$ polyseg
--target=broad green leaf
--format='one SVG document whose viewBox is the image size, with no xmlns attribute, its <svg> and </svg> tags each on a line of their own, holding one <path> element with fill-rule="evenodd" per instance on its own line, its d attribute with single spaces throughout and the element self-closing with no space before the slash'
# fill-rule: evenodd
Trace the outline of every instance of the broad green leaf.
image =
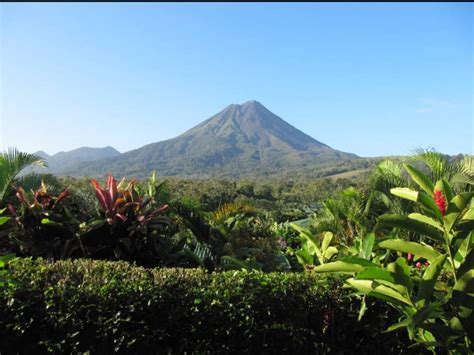
<svg viewBox="0 0 474 355">
<path fill-rule="evenodd" d="M 457 195 L 449 201 L 448 207 L 448 211 L 447 211 L 449 214 L 450 208 L 454 210 L 455 211 L 461 211 L 465 209 L 469 204 L 474 196 L 474 192 L 464 192 Z"/>
<path fill-rule="evenodd" d="M 471 269 L 463 274 L 461 278 L 459 278 L 453 288 L 453 290 L 459 291 L 467 293 L 474 293 L 474 269 Z"/>
<path fill-rule="evenodd" d="M 423 235 L 427 236 L 436 241 L 440 242 L 444 242 L 443 236 L 439 232 L 436 228 L 426 224 L 402 215 L 394 214 L 387 214 L 379 217 L 374 230 L 378 230 L 382 227 L 396 227 L 401 228 Z"/>
<path fill-rule="evenodd" d="M 468 206 L 471 201 L 472 197 L 474 196 L 474 192 L 467 192 L 456 195 L 453 199 L 452 198 L 449 202 L 446 213 L 445 219 L 445 223 L 447 231 L 451 231 L 457 220 L 460 216 L 461 212 Z"/>
<path fill-rule="evenodd" d="M 458 219 L 459 222 L 457 226 L 457 229 L 463 231 L 473 231 L 474 229 L 474 208 L 472 207 L 471 207 L 463 214 L 460 220 Z"/>
<path fill-rule="evenodd" d="M 411 267 L 407 263 L 406 259 L 403 257 L 399 257 L 395 262 L 391 263 L 387 266 L 387 270 L 393 273 L 396 283 L 400 284 L 406 287 L 409 294 L 410 294 L 413 287 L 413 282 L 410 276 Z"/>
<path fill-rule="evenodd" d="M 366 259 L 361 258 L 353 256 L 348 256 L 341 259 L 341 261 L 357 264 L 366 267 L 378 267 L 378 265 Z"/>
<path fill-rule="evenodd" d="M 367 280 L 358 280 L 351 278 L 345 281 L 360 292 L 379 298 L 391 301 L 400 302 L 404 304 L 409 306 L 413 306 L 410 300 L 405 297 L 401 294 L 393 289 L 387 286 L 381 284 L 375 281 Z"/>
<path fill-rule="evenodd" d="M 348 262 L 340 261 L 336 261 L 334 262 L 333 262 L 317 266 L 313 269 L 313 271 L 318 272 L 338 272 L 351 273 L 358 272 L 364 269 L 364 266 L 362 266 L 358 264 Z"/>
<path fill-rule="evenodd" d="M 411 317 L 409 317 L 400 322 L 399 322 L 388 327 L 383 333 L 391 332 L 392 331 L 402 328 L 404 328 L 411 324 L 412 320 L 411 321 Z"/>
<path fill-rule="evenodd" d="M 405 286 L 401 284 L 397 283 L 396 279 L 394 274 L 385 269 L 378 267 L 369 267 L 371 268 L 366 268 L 362 270 L 354 277 L 358 280 L 371 280 L 379 282 L 385 285 L 394 289 L 402 294 L 407 295 L 407 290 Z"/>
<path fill-rule="evenodd" d="M 432 296 L 435 284 L 440 274 L 447 256 L 445 255 L 441 255 L 434 259 L 424 273 L 420 284 L 418 293 L 417 298 L 417 304 L 419 307 L 423 307 L 429 303 Z"/>
<path fill-rule="evenodd" d="M 458 269 L 465 259 L 471 247 L 471 239 L 474 233 L 472 232 L 471 232 L 462 240 L 459 246 L 456 251 L 453 260 L 454 258 L 454 264 L 456 269 Z"/>
<path fill-rule="evenodd" d="M 306 249 L 299 249 L 296 253 L 296 257 L 299 263 L 304 266 L 305 265 L 311 265 L 314 263 L 314 259 L 313 258 Z"/>
<path fill-rule="evenodd" d="M 428 213 L 436 218 L 441 221 L 442 219 L 442 215 L 434 201 L 432 197 L 423 191 L 419 192 L 408 188 L 392 188 L 390 191 L 393 195 L 415 202 L 419 203 L 424 210 Z"/>
<path fill-rule="evenodd" d="M 320 261 L 321 261 L 322 257 L 322 255 L 321 251 L 319 247 L 319 243 L 316 237 L 307 229 L 299 225 L 294 223 L 290 223 L 290 226 L 297 231 L 311 244 L 315 253 Z"/>
<path fill-rule="evenodd" d="M 0 216 L 0 225 L 2 225 L 7 222 L 7 221 L 11 218 L 7 217 L 2 216 L 1 218 Z"/>
<path fill-rule="evenodd" d="M 324 234 L 322 243 L 321 248 L 322 253 L 325 253 L 325 251 L 329 246 L 333 238 L 333 233 L 329 232 L 325 232 Z"/>
<path fill-rule="evenodd" d="M 356 279 L 361 280 L 385 280 L 394 283 L 396 282 L 394 277 L 391 272 L 390 272 L 383 268 L 379 267 L 369 267 L 362 270 L 356 275 Z"/>
<path fill-rule="evenodd" d="M 435 190 L 440 190 L 442 191 L 444 196 L 446 197 L 447 201 L 449 201 L 455 196 L 454 192 L 451 187 L 449 183 L 446 179 L 441 179 L 440 181 L 439 179 L 435 185 L 434 191 Z"/>
<path fill-rule="evenodd" d="M 419 193 L 418 191 L 410 189 L 411 188 L 404 188 L 396 187 L 398 188 L 394 188 L 390 189 L 391 194 L 392 194 L 398 197 L 402 198 L 415 202 L 417 202 Z"/>
<path fill-rule="evenodd" d="M 310 239 L 314 238 L 314 237 L 310 231 L 302 226 L 299 225 L 295 223 L 291 223 L 288 225 L 294 229 L 301 234 L 305 235 L 308 239 Z"/>
<path fill-rule="evenodd" d="M 433 183 L 431 181 L 427 176 L 417 169 L 412 166 L 408 164 L 403 164 L 403 165 L 412 178 L 424 191 L 430 195 L 433 193 L 434 187 Z"/>
<path fill-rule="evenodd" d="M 463 317 L 469 317 L 472 312 L 474 308 L 474 269 L 471 269 L 466 272 L 458 279 L 453 288 L 452 295 L 452 302 L 458 306 L 467 308 L 465 314 L 459 314 Z"/>
<path fill-rule="evenodd" d="M 439 221 L 443 221 L 443 217 L 441 213 L 432 196 L 429 195 L 422 191 L 421 193 L 420 191 L 418 198 L 418 202 L 421 206 L 423 211 L 429 214 L 434 217 Z"/>
<path fill-rule="evenodd" d="M 461 219 L 464 220 L 474 220 L 474 208 L 469 208 L 467 212 L 465 213 Z"/>
<path fill-rule="evenodd" d="M 366 235 L 367 236 L 363 239 L 359 252 L 359 257 L 369 260 L 371 255 L 375 241 L 375 235 L 374 233 L 370 233 Z"/>
<path fill-rule="evenodd" d="M 471 248 L 461 265 L 459 267 L 456 274 L 458 278 L 458 279 L 462 277 L 463 274 L 470 270 L 474 269 L 474 248 Z"/>
<path fill-rule="evenodd" d="M 442 225 L 437 221 L 429 217 L 419 213 L 412 213 L 408 215 L 409 218 L 429 225 L 439 230 L 443 233 L 444 233 L 444 230 Z"/>
<path fill-rule="evenodd" d="M 326 260 L 330 260 L 334 255 L 338 253 L 338 249 L 336 247 L 332 246 L 331 246 L 327 248 L 324 253 L 324 257 Z"/>
<path fill-rule="evenodd" d="M 441 255 L 441 254 L 434 249 L 430 246 L 414 242 L 411 242 L 399 239 L 390 239 L 381 242 L 377 245 L 382 248 L 393 250 L 401 252 L 410 253 L 428 260 L 433 261 Z"/>
</svg>

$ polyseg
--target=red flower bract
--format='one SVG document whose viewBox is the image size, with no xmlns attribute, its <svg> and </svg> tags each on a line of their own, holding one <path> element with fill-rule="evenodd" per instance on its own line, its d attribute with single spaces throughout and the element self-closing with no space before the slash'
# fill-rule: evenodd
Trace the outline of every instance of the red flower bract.
<svg viewBox="0 0 474 355">
<path fill-rule="evenodd" d="M 445 216 L 446 212 L 446 200 L 441 190 L 435 190 L 433 194 L 433 196 L 434 200 L 440 211 L 443 217 Z"/>
</svg>

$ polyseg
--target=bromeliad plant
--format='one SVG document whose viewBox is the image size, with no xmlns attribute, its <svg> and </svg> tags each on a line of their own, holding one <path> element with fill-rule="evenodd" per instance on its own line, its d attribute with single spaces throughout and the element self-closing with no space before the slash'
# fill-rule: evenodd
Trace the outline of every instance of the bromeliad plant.
<svg viewBox="0 0 474 355">
<path fill-rule="evenodd" d="M 43 181 L 40 188 L 34 192 L 28 193 L 21 187 L 16 189 L 16 197 L 19 202 L 19 207 L 16 208 L 10 204 L 8 206 L 9 217 L 2 216 L 1 220 L 6 224 L 1 229 L 5 228 L 4 233 L 9 244 L 6 248 L 21 255 L 32 256 L 39 256 L 49 258 L 60 259 L 70 256 L 72 249 L 72 242 L 75 238 L 74 232 L 77 228 L 78 223 L 61 202 L 69 196 L 69 189 L 65 189 L 56 197 L 49 194 L 47 187 Z"/>
<path fill-rule="evenodd" d="M 101 214 L 99 218 L 82 225 L 83 232 L 81 240 L 89 256 L 94 258 L 119 259 L 134 261 L 146 266 L 154 266 L 158 263 L 157 256 L 159 252 L 158 233 L 164 229 L 168 219 L 161 214 L 169 207 L 165 204 L 157 207 L 157 202 L 150 196 L 140 196 L 136 188 L 136 180 L 132 180 L 125 187 L 125 178 L 118 183 L 110 174 L 107 179 L 107 184 L 104 189 L 97 180 L 92 179 L 91 183 L 101 208 Z"/>
<path fill-rule="evenodd" d="M 391 194 L 416 203 L 420 211 L 407 215 L 386 215 L 379 217 L 376 231 L 395 228 L 407 230 L 427 238 L 426 243 L 409 241 L 398 239 L 386 239 L 378 243 L 378 247 L 399 253 L 409 253 L 411 257 L 429 260 L 429 266 L 419 269 L 411 267 L 403 255 L 385 266 L 360 258 L 349 258 L 316 267 L 315 272 L 344 272 L 353 273 L 354 277 L 347 279 L 347 284 L 361 293 L 384 300 L 398 310 L 402 316 L 400 322 L 389 327 L 387 331 L 406 328 L 411 339 L 433 351 L 439 348 L 444 348 L 450 353 L 468 353 L 473 350 L 474 338 L 474 208 L 473 199 L 474 193 L 466 192 L 455 195 L 447 180 L 442 179 L 434 183 L 421 172 L 409 165 L 405 165 L 406 170 L 422 191 L 400 188 L 391 189 Z"/>
</svg>

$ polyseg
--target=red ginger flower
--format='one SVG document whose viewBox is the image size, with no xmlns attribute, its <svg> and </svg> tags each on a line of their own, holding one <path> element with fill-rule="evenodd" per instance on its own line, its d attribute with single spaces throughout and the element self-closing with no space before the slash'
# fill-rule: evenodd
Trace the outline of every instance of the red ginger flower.
<svg viewBox="0 0 474 355">
<path fill-rule="evenodd" d="M 433 194 L 433 196 L 434 200 L 440 211 L 443 217 L 445 216 L 446 212 L 446 200 L 441 190 L 435 190 Z"/>
</svg>

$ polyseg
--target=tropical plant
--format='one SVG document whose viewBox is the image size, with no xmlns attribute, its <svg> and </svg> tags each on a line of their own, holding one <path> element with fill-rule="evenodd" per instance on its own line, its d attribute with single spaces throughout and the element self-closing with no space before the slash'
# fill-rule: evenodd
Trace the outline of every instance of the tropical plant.
<svg viewBox="0 0 474 355">
<path fill-rule="evenodd" d="M 390 198 L 390 189 L 400 186 L 407 186 L 409 182 L 403 171 L 403 166 L 401 162 L 388 159 L 379 163 L 374 170 L 369 178 L 367 192 L 367 200 L 365 206 L 364 214 L 368 218 L 372 219 L 390 211 L 400 213 L 408 213 L 412 212 L 412 206 L 404 200 L 394 200 Z"/>
<path fill-rule="evenodd" d="M 97 180 L 92 179 L 91 184 L 94 190 L 101 209 L 101 216 L 81 225 L 82 231 L 80 239 L 89 256 L 95 258 L 120 259 L 136 261 L 144 265 L 157 265 L 156 255 L 159 251 L 159 232 L 163 231 L 169 220 L 161 214 L 168 208 L 167 204 L 157 206 L 157 202 L 151 196 L 140 196 L 135 189 L 136 180 L 132 180 L 125 187 L 125 178 L 118 184 L 110 174 L 107 179 L 107 185 L 104 189 Z"/>
<path fill-rule="evenodd" d="M 267 271 L 289 271 L 291 268 L 280 247 L 279 240 L 273 232 L 273 220 L 268 216 L 259 215 L 258 211 L 251 206 L 240 203 L 227 203 L 211 213 L 205 213 L 197 208 L 185 204 L 181 202 L 175 202 L 172 209 L 181 217 L 184 224 L 191 234 L 191 237 L 185 245 L 181 254 L 198 265 L 210 271 L 218 269 L 257 269 Z"/>
<path fill-rule="evenodd" d="M 338 241 L 349 243 L 354 239 L 356 235 L 364 234 L 366 227 L 366 222 L 364 212 L 365 200 L 362 192 L 352 187 L 342 191 L 334 197 L 328 198 L 321 203 L 321 207 L 313 216 L 311 222 L 313 228 L 319 233 L 329 231 L 333 233 Z"/>
<path fill-rule="evenodd" d="M 13 205 L 9 204 L 8 209 L 10 217 L 1 217 L 7 228 L 5 241 L 8 241 L 11 250 L 21 255 L 32 256 L 39 256 L 57 259 L 68 257 L 72 251 L 71 244 L 75 237 L 74 233 L 79 223 L 68 211 L 61 202 L 69 196 L 69 189 L 65 189 L 56 197 L 49 194 L 47 187 L 43 182 L 39 189 L 29 194 L 21 187 L 17 189 L 16 196 L 19 202 L 19 207 L 15 208 Z"/>
<path fill-rule="evenodd" d="M 34 185 L 38 186 L 41 179 L 37 174 L 29 174 L 19 178 L 19 174 L 27 167 L 32 165 L 45 166 L 44 161 L 38 156 L 31 154 L 18 151 L 16 148 L 9 148 L 8 150 L 0 154 L 0 206 L 5 204 L 5 199 L 14 193 L 13 185 L 17 184 L 25 187 Z"/>
<path fill-rule="evenodd" d="M 416 203 L 422 213 L 413 213 L 407 216 L 395 214 L 380 216 L 375 231 L 394 228 L 404 229 L 425 236 L 428 243 L 418 243 L 397 238 L 382 240 L 377 247 L 399 253 L 409 253 L 409 258 L 423 258 L 429 262 L 425 268 L 413 268 L 402 255 L 385 267 L 361 258 L 352 257 L 316 267 L 315 272 L 344 272 L 355 273 L 354 277 L 346 280 L 347 284 L 363 294 L 384 300 L 398 310 L 402 316 L 400 322 L 389 327 L 388 332 L 405 327 L 411 339 L 433 351 L 441 346 L 451 353 L 472 351 L 474 342 L 474 247 L 474 207 L 472 201 L 474 193 L 470 192 L 455 194 L 447 180 L 442 179 L 434 183 L 424 174 L 412 166 L 405 164 L 405 168 L 414 181 L 423 191 L 417 191 L 407 188 L 395 188 L 391 190 L 392 194 Z"/>
<path fill-rule="evenodd" d="M 335 257 L 339 250 L 334 246 L 330 245 L 334 236 L 332 232 L 323 232 L 322 235 L 321 241 L 306 228 L 295 223 L 291 223 L 290 226 L 300 233 L 301 243 L 301 248 L 297 250 L 295 254 L 299 263 L 306 268 L 311 267 L 314 265 L 321 265 L 330 261 Z"/>
<path fill-rule="evenodd" d="M 424 166 L 428 168 L 428 175 L 431 181 L 437 181 L 443 179 L 447 180 L 452 185 L 454 190 L 462 191 L 467 188 L 471 190 L 474 183 L 474 156 L 465 156 L 463 160 L 451 158 L 432 149 L 417 149 L 415 154 L 410 158 L 416 162 L 421 162 Z"/>
</svg>

